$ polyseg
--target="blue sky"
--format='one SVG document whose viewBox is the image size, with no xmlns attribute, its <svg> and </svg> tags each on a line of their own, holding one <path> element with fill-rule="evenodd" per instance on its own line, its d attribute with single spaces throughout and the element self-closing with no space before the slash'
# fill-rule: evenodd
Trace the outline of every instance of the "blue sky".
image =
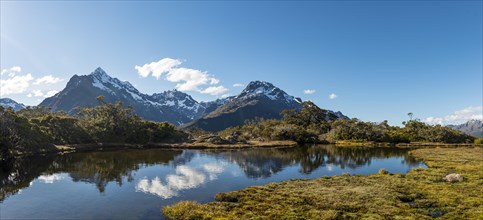
<svg viewBox="0 0 483 220">
<path fill-rule="evenodd" d="M 225 94 L 238 94 L 244 87 L 233 87 L 234 84 L 246 84 L 253 80 L 269 81 L 292 95 L 313 101 L 323 108 L 342 111 L 346 115 L 369 121 L 387 120 L 396 125 L 407 119 L 407 112 L 413 112 L 415 117 L 434 123 L 449 124 L 481 116 L 483 95 L 482 44 L 482 1 L 385 1 L 261 2 L 150 2 L 82 1 L 68 2 L 1 1 L 1 47 L 2 95 L 30 105 L 38 104 L 44 97 L 62 89 L 73 74 L 86 75 L 99 66 L 112 76 L 129 81 L 141 91 L 148 94 L 173 89 L 179 84 L 196 82 L 173 76 L 169 80 L 169 71 L 161 71 L 158 79 L 150 73 L 144 78 L 136 67 L 169 58 L 178 62 L 170 67 L 204 77 L 205 84 L 180 87 L 197 100 L 212 100 Z M 311 94 L 305 94 L 303 90 L 313 90 Z"/>
</svg>

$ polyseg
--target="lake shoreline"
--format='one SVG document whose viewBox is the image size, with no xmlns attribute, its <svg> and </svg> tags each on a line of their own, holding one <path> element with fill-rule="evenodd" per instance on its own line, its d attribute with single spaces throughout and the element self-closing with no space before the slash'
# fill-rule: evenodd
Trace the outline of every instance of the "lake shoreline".
<svg viewBox="0 0 483 220">
<path fill-rule="evenodd" d="M 206 142 L 199 143 L 195 142 L 191 143 L 186 142 L 182 143 L 161 143 L 139 144 L 115 143 L 105 143 L 83 144 L 59 145 L 54 146 L 60 151 L 52 152 L 55 153 L 72 153 L 76 152 L 99 151 L 121 150 L 126 149 L 165 149 L 196 150 L 216 149 L 220 150 L 239 149 L 270 148 L 278 148 L 282 147 L 284 148 L 295 147 L 299 145 L 296 141 L 249 141 L 246 143 L 222 144 L 204 143 Z M 334 145 L 338 147 L 365 147 L 374 148 L 383 147 L 406 148 L 434 148 L 441 147 L 445 148 L 466 147 L 483 147 L 483 145 L 469 144 L 455 144 L 433 143 L 401 143 L 397 144 L 387 143 L 360 142 L 354 143 L 355 142 L 350 143 L 346 142 L 342 143 L 338 142 L 336 143 L 328 143 L 330 145 Z M 313 143 L 316 144 L 327 144 L 327 143 Z"/>
<path fill-rule="evenodd" d="M 184 201 L 168 206 L 163 207 L 162 211 L 168 219 L 193 219 L 216 218 L 241 219 L 259 218 L 276 219 L 288 219 L 296 217 L 307 219 L 328 219 L 367 218 L 382 219 L 396 216 L 414 219 L 430 219 L 440 217 L 451 219 L 459 218 L 474 219 L 481 217 L 483 205 L 483 188 L 481 188 L 483 172 L 480 168 L 483 164 L 483 149 L 479 147 L 462 147 L 458 148 L 423 148 L 412 150 L 408 153 L 414 157 L 423 160 L 429 168 L 417 168 L 410 171 L 406 174 L 393 174 L 381 169 L 378 174 L 362 175 L 355 175 L 343 174 L 338 176 L 322 177 L 314 179 L 297 179 L 258 186 L 254 186 L 235 191 L 220 193 L 215 196 L 216 201 L 204 204 L 190 201 Z M 450 173 L 460 174 L 463 178 L 458 182 L 450 182 L 443 179 Z"/>
<path fill-rule="evenodd" d="M 340 147 L 386 147 L 409 148 L 415 148 L 438 147 L 483 147 L 483 145 L 479 144 L 469 143 L 458 143 L 452 144 L 448 143 L 428 142 L 420 142 L 400 143 L 378 142 L 371 142 L 369 141 L 365 142 L 349 141 L 336 141 L 338 142 L 332 143 L 330 143 Z"/>
<path fill-rule="evenodd" d="M 282 141 L 249 141 L 244 143 L 217 144 L 206 142 L 191 142 L 169 143 L 130 144 L 126 143 L 100 143 L 78 144 L 65 144 L 53 145 L 56 150 L 52 151 L 43 151 L 35 153 L 25 153 L 17 154 L 14 156 L 26 156 L 39 154 L 66 153 L 98 151 L 104 151 L 130 149 L 178 149 L 182 150 L 197 149 L 222 149 L 226 150 L 231 149 L 243 149 L 266 148 L 294 147 L 300 145 L 296 141 L 284 140 Z M 423 142 L 405 143 L 401 143 L 369 142 L 338 141 L 334 143 L 320 142 L 322 143 L 313 143 L 311 144 L 333 145 L 340 147 L 358 147 L 373 148 L 384 147 L 407 148 L 434 148 L 477 147 L 483 147 L 483 145 L 473 144 L 452 144 Z"/>
<path fill-rule="evenodd" d="M 132 149 L 199 149 L 241 149 L 264 148 L 292 147 L 297 146 L 297 143 L 293 141 L 250 141 L 246 143 L 224 144 L 202 143 L 187 143 L 189 142 L 181 143 L 161 143 L 139 144 L 113 143 L 105 143 L 83 144 L 59 145 L 54 145 L 59 151 L 57 152 L 64 153 L 74 152 L 97 151 L 113 150 Z"/>
</svg>

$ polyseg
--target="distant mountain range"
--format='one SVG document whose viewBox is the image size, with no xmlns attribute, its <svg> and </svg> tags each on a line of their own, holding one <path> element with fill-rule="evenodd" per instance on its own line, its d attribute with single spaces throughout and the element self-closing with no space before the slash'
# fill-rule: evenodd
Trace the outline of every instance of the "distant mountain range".
<svg viewBox="0 0 483 220">
<path fill-rule="evenodd" d="M 18 103 L 15 101 L 9 98 L 0 98 L 0 106 L 7 108 L 11 107 L 13 110 L 17 111 L 27 107 L 24 104 Z"/>
<path fill-rule="evenodd" d="M 467 122 L 459 125 L 449 125 L 446 127 L 454 128 L 452 129 L 458 130 L 465 133 L 476 137 L 483 138 L 483 121 L 481 120 L 471 120 Z"/>
<path fill-rule="evenodd" d="M 38 105 L 50 108 L 54 111 L 64 111 L 71 115 L 76 115 L 76 107 L 94 107 L 99 105 L 98 96 L 104 96 L 104 101 L 110 103 L 120 101 L 127 106 L 132 106 L 136 114 L 147 120 L 160 121 L 165 121 L 188 128 L 199 128 L 210 131 L 218 131 L 231 126 L 241 125 L 247 120 L 258 118 L 275 119 L 281 118 L 281 112 L 286 109 L 301 109 L 302 100 L 292 96 L 270 83 L 259 81 L 250 82 L 246 88 L 238 95 L 207 102 L 199 102 L 193 99 L 190 95 L 176 90 L 172 90 L 148 95 L 140 92 L 128 82 L 111 77 L 102 68 L 98 68 L 88 75 L 74 75 L 69 81 L 64 89 L 53 96 L 45 99 Z M 8 106 L 16 104 L 15 110 L 26 107 L 10 99 L 1 99 L 6 103 L 0 105 Z M 335 119 L 349 118 L 338 112 L 328 111 L 327 118 Z"/>
</svg>

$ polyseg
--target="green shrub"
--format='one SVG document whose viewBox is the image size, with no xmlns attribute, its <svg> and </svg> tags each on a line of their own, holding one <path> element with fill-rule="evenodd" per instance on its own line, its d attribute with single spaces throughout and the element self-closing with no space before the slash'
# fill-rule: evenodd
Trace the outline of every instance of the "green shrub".
<svg viewBox="0 0 483 220">
<path fill-rule="evenodd" d="M 51 143 L 58 144 L 65 144 L 74 143 L 78 144 L 85 143 L 92 143 L 93 141 L 89 135 L 78 123 L 79 119 L 69 116 L 50 114 L 30 119 L 30 122 L 39 126 L 43 133 L 47 134 L 51 139 Z"/>
<path fill-rule="evenodd" d="M 55 150 L 55 148 L 51 143 L 51 138 L 41 131 L 40 127 L 34 124 L 30 123 L 28 119 L 15 113 L 13 110 L 0 107 L 0 127 L 2 128 L 1 133 L 2 131 L 0 142 L 1 152 L 3 161 L 8 160 L 9 156 L 28 153 L 33 153 L 51 151 Z"/>
<path fill-rule="evenodd" d="M 311 102 L 304 102 L 301 111 L 289 110 L 282 111 L 283 120 L 270 120 L 256 119 L 248 122 L 243 125 L 227 129 L 218 133 L 220 136 L 225 137 L 235 134 L 246 140 L 254 139 L 263 140 L 292 140 L 302 143 L 322 141 L 334 142 L 341 141 L 370 142 L 404 143 L 417 142 L 459 143 L 474 143 L 474 137 L 452 129 L 451 128 L 438 125 L 429 125 L 417 120 L 412 120 L 403 123 L 405 127 L 391 126 L 385 121 L 378 123 L 361 121 L 355 118 L 348 120 L 335 120 L 334 115 L 329 114 L 327 110 L 321 109 Z"/>
</svg>

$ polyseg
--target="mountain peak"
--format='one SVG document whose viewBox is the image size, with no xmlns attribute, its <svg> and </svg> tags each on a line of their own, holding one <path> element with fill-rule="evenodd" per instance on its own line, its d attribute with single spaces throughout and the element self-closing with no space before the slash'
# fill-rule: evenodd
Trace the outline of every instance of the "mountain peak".
<svg viewBox="0 0 483 220">
<path fill-rule="evenodd" d="M 15 102 L 13 99 L 7 98 L 0 98 L 1 101 L 6 103 Z"/>
<path fill-rule="evenodd" d="M 281 90 L 272 84 L 268 82 L 264 81 L 251 81 L 245 88 L 242 92 L 242 94 L 247 94 L 256 93 L 254 94 L 265 93 L 263 94 L 271 93 L 276 90 L 281 91 Z"/>
<path fill-rule="evenodd" d="M 21 103 L 17 103 L 17 102 L 9 98 L 0 98 L 0 106 L 1 106 L 5 108 L 12 107 L 13 109 L 13 110 L 17 111 L 21 109 L 26 108 L 26 106 L 25 105 Z"/>
<path fill-rule="evenodd" d="M 106 73 L 101 67 L 97 67 L 94 71 L 93 73 L 95 73 L 106 74 Z"/>
<path fill-rule="evenodd" d="M 152 100 L 161 105 L 162 106 L 168 106 L 171 108 L 175 109 L 175 111 L 179 113 L 186 114 L 191 120 L 199 116 L 204 113 L 205 107 L 192 98 L 189 94 L 174 89 L 172 90 L 168 90 L 161 93 L 155 93 L 151 96 Z M 177 123 L 180 124 L 182 123 Z"/>
<path fill-rule="evenodd" d="M 277 88 L 274 85 L 268 82 L 264 81 L 260 81 L 256 80 L 257 81 L 252 81 L 247 85 L 246 89 L 249 88 L 257 88 L 261 87 L 270 88 Z"/>
<path fill-rule="evenodd" d="M 454 129 L 465 133 L 476 137 L 483 138 L 483 121 L 478 119 L 473 119 L 458 125 L 448 125 L 446 126 Z"/>
<path fill-rule="evenodd" d="M 178 91 L 177 89 L 171 89 L 173 90 L 168 90 L 163 92 L 163 93 L 168 94 L 186 94 L 186 93 Z"/>
<path fill-rule="evenodd" d="M 264 96 L 272 100 L 283 100 L 288 103 L 292 102 L 295 98 L 294 97 L 287 94 L 287 93 L 275 86 L 271 83 L 264 81 L 251 81 L 247 86 L 241 93 L 237 98 L 246 98 L 259 97 Z"/>
<path fill-rule="evenodd" d="M 175 89 L 171 89 L 173 90 L 167 90 L 163 92 L 159 93 L 153 93 L 155 94 L 151 95 L 157 99 L 161 98 L 164 99 L 170 99 L 179 98 L 190 97 L 190 99 L 192 99 L 191 96 L 183 92 L 179 91 Z"/>
<path fill-rule="evenodd" d="M 90 75 L 93 76 L 97 76 L 101 78 L 112 78 L 100 67 L 96 68 Z"/>
</svg>

